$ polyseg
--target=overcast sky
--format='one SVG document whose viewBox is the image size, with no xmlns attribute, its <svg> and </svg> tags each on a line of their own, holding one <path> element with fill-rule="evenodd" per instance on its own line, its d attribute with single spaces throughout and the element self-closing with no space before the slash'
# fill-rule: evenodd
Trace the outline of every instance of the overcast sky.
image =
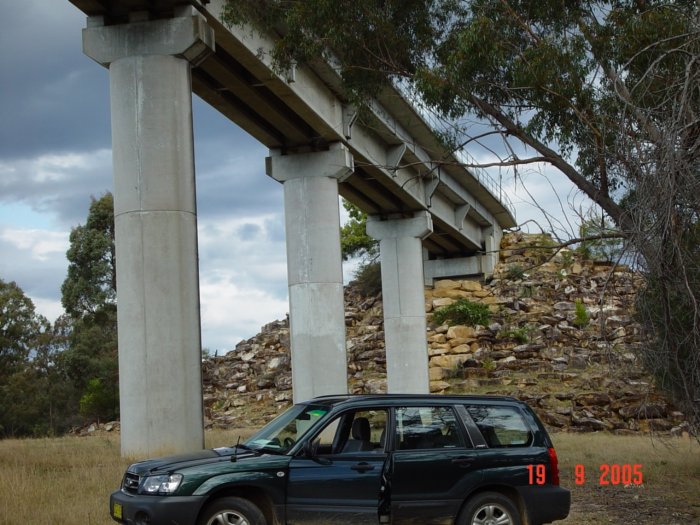
<svg viewBox="0 0 700 525">
<path fill-rule="evenodd" d="M 51 321 L 61 314 L 60 287 L 66 275 L 68 238 L 71 228 L 85 222 L 91 198 L 112 190 L 111 149 L 108 72 L 81 53 L 81 30 L 85 24 L 85 16 L 66 0 L 23 0 L 4 12 L 0 22 L 0 279 L 16 282 L 37 306 L 37 310 Z M 288 309 L 282 187 L 263 173 L 266 148 L 194 96 L 194 114 L 203 346 L 213 351 L 231 350 L 239 340 L 253 336 L 263 324 L 284 317 Z M 545 178 L 531 174 L 527 180 L 528 190 L 551 208 L 557 206 Z M 532 206 L 518 201 L 527 195 L 520 190 L 515 196 L 518 222 L 540 215 Z"/>
</svg>

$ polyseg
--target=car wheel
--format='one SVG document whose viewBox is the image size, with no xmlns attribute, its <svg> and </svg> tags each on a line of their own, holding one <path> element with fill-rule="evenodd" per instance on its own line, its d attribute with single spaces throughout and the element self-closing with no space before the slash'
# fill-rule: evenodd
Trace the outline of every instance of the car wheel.
<svg viewBox="0 0 700 525">
<path fill-rule="evenodd" d="M 254 504 L 246 499 L 235 497 L 219 498 L 206 507 L 198 521 L 198 525 L 266 525 L 266 521 L 260 509 Z"/>
<path fill-rule="evenodd" d="M 460 515 L 459 525 L 521 525 L 521 520 L 517 509 L 511 500 L 502 494 L 495 492 L 485 492 L 472 497 L 466 504 Z"/>
</svg>

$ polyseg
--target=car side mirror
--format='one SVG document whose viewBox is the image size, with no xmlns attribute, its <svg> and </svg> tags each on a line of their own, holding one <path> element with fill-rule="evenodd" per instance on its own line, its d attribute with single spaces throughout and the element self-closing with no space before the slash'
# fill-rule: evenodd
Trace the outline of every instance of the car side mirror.
<svg viewBox="0 0 700 525">
<path fill-rule="evenodd" d="M 327 458 L 317 456 L 317 452 L 319 444 L 319 440 L 317 439 L 315 440 L 309 440 L 305 442 L 302 449 L 302 453 L 304 458 L 310 459 L 320 464 L 324 465 L 328 465 L 333 464 L 331 460 Z"/>
<path fill-rule="evenodd" d="M 316 447 L 314 445 L 314 440 L 308 440 L 304 443 L 303 450 L 303 456 L 311 460 L 314 456 L 316 451 Z"/>
</svg>

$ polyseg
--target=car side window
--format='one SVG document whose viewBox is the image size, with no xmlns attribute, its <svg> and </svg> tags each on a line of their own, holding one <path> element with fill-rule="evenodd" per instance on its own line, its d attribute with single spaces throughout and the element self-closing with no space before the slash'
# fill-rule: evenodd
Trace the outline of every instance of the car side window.
<svg viewBox="0 0 700 525">
<path fill-rule="evenodd" d="M 327 424 L 313 440 L 315 453 L 321 455 L 330 455 L 374 452 L 379 453 L 384 452 L 387 421 L 387 411 L 383 409 L 377 410 L 359 410 L 345 413 L 337 417 Z"/>
<path fill-rule="evenodd" d="M 395 441 L 397 450 L 460 448 L 465 446 L 463 437 L 452 408 L 439 406 L 437 407 L 401 407 L 396 409 Z"/>
<path fill-rule="evenodd" d="M 384 410 L 364 410 L 354 412 L 351 422 L 349 424 L 350 431 L 346 439 L 339 443 L 340 453 L 367 452 L 383 452 L 385 447 L 385 439 L 387 423 L 387 412 Z"/>
<path fill-rule="evenodd" d="M 485 440 L 489 448 L 516 447 L 524 447 L 529 445 L 533 436 L 521 413 L 514 407 L 491 405 L 470 405 L 466 408 Z"/>
</svg>

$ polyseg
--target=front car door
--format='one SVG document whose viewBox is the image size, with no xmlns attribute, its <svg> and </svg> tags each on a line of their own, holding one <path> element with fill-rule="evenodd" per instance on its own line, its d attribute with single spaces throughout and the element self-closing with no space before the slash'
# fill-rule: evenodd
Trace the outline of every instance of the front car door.
<svg viewBox="0 0 700 525">
<path fill-rule="evenodd" d="M 287 495 L 287 524 L 292 525 L 311 523 L 342 525 L 366 525 L 378 522 L 378 510 L 382 489 L 382 473 L 387 456 L 385 444 L 388 411 L 384 409 L 370 410 L 353 410 L 342 413 L 310 438 L 310 444 L 290 462 Z"/>
</svg>

